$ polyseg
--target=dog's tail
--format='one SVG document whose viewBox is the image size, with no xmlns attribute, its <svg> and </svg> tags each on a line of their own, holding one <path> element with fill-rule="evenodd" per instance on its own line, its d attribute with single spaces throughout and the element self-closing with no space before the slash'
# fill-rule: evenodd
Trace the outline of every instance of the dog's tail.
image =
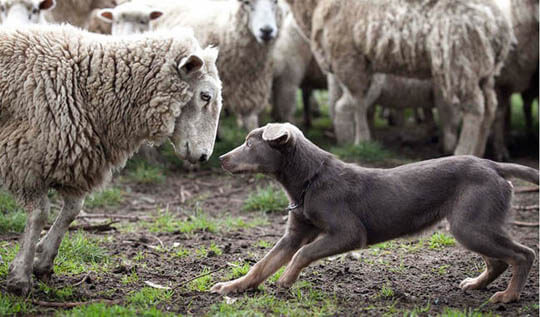
<svg viewBox="0 0 540 317">
<path fill-rule="evenodd" d="M 501 163 L 495 162 L 495 168 L 498 173 L 504 178 L 515 177 L 532 183 L 539 184 L 539 171 L 533 168 L 517 164 L 507 163 Z"/>
</svg>

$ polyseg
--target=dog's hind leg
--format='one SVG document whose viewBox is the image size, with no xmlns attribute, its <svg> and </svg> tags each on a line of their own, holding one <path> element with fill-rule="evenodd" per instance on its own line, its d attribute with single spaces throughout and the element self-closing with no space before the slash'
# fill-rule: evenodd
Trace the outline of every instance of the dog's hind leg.
<svg viewBox="0 0 540 317">
<path fill-rule="evenodd" d="M 505 291 L 498 292 L 491 297 L 490 301 L 495 303 L 500 302 L 506 303 L 519 300 L 520 294 L 526 282 L 530 270 L 535 258 L 534 251 L 514 241 L 506 234 L 502 228 L 490 228 L 486 231 L 485 227 L 480 228 L 473 224 L 452 226 L 451 227 L 452 232 L 459 242 L 469 249 L 484 256 L 487 266 L 486 271 L 478 277 L 474 279 L 467 279 L 461 283 L 462 289 L 471 289 L 485 287 L 503 272 L 509 264 L 512 266 L 512 277 L 510 283 Z M 480 221 L 479 223 L 485 224 L 487 222 Z"/>
<path fill-rule="evenodd" d="M 467 278 L 460 283 L 460 287 L 464 290 L 481 289 L 485 288 L 488 285 L 504 272 L 508 268 L 508 264 L 503 261 L 498 260 L 483 256 L 484 260 L 486 264 L 486 268 L 484 272 L 475 278 Z"/>
<path fill-rule="evenodd" d="M 251 288 L 255 288 L 284 265 L 288 263 L 298 249 L 303 245 L 312 241 L 318 235 L 319 230 L 310 225 L 299 220 L 295 217 L 293 213 L 290 213 L 288 226 L 285 234 L 262 260 L 256 263 L 245 276 L 232 281 L 220 283 L 213 286 L 211 291 L 224 295 L 226 294 L 240 292 Z"/>
</svg>

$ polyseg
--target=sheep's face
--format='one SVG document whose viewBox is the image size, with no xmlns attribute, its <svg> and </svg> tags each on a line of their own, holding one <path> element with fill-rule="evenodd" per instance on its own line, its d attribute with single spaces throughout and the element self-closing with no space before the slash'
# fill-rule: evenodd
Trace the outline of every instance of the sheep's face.
<svg viewBox="0 0 540 317">
<path fill-rule="evenodd" d="M 28 24 L 41 23 L 41 13 L 46 10 L 50 10 L 54 8 L 55 4 L 55 0 L 0 0 L 0 14 L 2 25 L 9 26 L 18 26 Z"/>
<path fill-rule="evenodd" d="M 277 0 L 239 0 L 241 4 L 249 13 L 249 29 L 259 43 L 270 43 L 277 37 L 282 17 L 282 13 L 277 3 Z"/>
<path fill-rule="evenodd" d="M 150 22 L 155 20 L 162 16 L 163 12 L 159 10 L 131 2 L 127 2 L 114 8 L 101 9 L 98 14 L 99 19 L 112 24 L 112 35 L 125 35 L 145 32 L 150 31 L 151 27 Z"/>
<path fill-rule="evenodd" d="M 186 159 L 193 163 L 199 161 L 204 161 L 208 160 L 213 151 L 217 130 L 219 117 L 222 106 L 221 91 L 221 82 L 219 78 L 217 68 L 215 64 L 218 52 L 217 48 L 206 48 L 200 54 L 202 65 L 199 71 L 193 73 L 188 76 L 187 80 L 190 85 L 190 89 L 193 93 L 193 96 L 189 103 L 182 108 L 180 116 L 176 120 L 175 129 L 171 139 L 177 153 L 181 158 Z M 187 62 L 182 60 L 181 64 Z"/>
</svg>

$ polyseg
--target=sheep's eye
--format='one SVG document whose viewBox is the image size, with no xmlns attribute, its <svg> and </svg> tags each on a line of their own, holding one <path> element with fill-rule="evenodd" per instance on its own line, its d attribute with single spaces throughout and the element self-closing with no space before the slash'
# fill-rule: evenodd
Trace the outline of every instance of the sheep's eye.
<svg viewBox="0 0 540 317">
<path fill-rule="evenodd" d="M 140 20 L 139 23 L 142 24 L 146 24 L 146 21 L 142 20 Z"/>
<path fill-rule="evenodd" d="M 208 103 L 211 100 L 212 96 L 207 92 L 201 92 L 200 94 L 200 98 L 204 101 Z"/>
<path fill-rule="evenodd" d="M 39 10 L 37 8 L 33 8 L 32 10 L 32 14 L 35 14 L 33 15 L 38 14 Z"/>
</svg>

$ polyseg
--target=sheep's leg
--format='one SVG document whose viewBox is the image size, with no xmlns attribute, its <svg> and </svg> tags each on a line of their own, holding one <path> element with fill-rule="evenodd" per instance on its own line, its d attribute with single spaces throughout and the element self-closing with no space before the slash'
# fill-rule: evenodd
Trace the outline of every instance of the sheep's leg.
<svg viewBox="0 0 540 317">
<path fill-rule="evenodd" d="M 258 115 L 255 113 L 250 113 L 252 114 L 244 115 L 241 118 L 241 119 L 243 123 L 243 127 L 249 132 L 259 127 L 258 120 Z"/>
<path fill-rule="evenodd" d="M 84 201 L 83 197 L 64 196 L 64 206 L 54 223 L 47 233 L 38 244 L 36 249 L 37 255 L 33 265 L 34 274 L 41 280 L 48 280 L 53 272 L 53 263 L 58 251 L 61 242 L 71 223 L 75 220 L 81 209 Z"/>
<path fill-rule="evenodd" d="M 485 110 L 479 133 L 478 142 L 474 154 L 480 157 L 483 157 L 485 152 L 486 146 L 491 128 L 496 115 L 497 109 L 497 96 L 494 87 L 494 78 L 489 78 L 491 79 L 486 80 L 482 87 L 482 90 L 484 97 Z"/>
<path fill-rule="evenodd" d="M 507 114 L 510 110 L 510 93 L 501 89 L 500 88 L 497 92 L 499 104 L 497 108 L 495 121 L 494 122 L 492 131 L 493 133 L 493 143 L 495 159 L 498 161 L 501 161 L 509 159 L 509 152 L 506 146 L 506 125 L 510 123 L 506 121 Z"/>
<path fill-rule="evenodd" d="M 310 98 L 312 94 L 313 90 L 308 88 L 303 88 L 302 91 L 303 110 L 304 118 L 304 126 L 308 128 L 311 127 L 312 123 L 312 106 L 310 102 Z"/>
<path fill-rule="evenodd" d="M 354 116 L 355 122 L 355 131 L 354 144 L 357 145 L 362 142 L 371 140 L 371 135 L 369 126 L 368 121 L 368 109 L 369 105 L 364 97 L 365 95 L 360 96 L 354 96 L 355 103 L 357 106 L 355 110 Z"/>
<path fill-rule="evenodd" d="M 334 127 L 336 135 L 337 141 L 340 145 L 341 144 L 353 143 L 355 136 L 355 130 L 354 119 L 355 117 L 354 100 L 349 91 L 345 86 L 341 86 L 343 93 L 340 99 L 337 101 L 334 113 Z"/>
<path fill-rule="evenodd" d="M 272 88 L 273 98 L 273 106 L 272 110 L 274 119 L 278 121 L 285 122 L 293 122 L 294 118 L 294 113 L 296 109 L 296 99 L 297 87 L 291 83 L 287 82 L 286 82 L 281 78 L 275 80 Z"/>
<path fill-rule="evenodd" d="M 478 86 L 473 93 L 473 102 L 464 107 L 463 123 L 458 144 L 454 152 L 455 155 L 479 155 L 484 153 L 477 153 L 478 150 L 481 136 L 480 131 L 483 121 L 485 109 L 484 95 Z"/>
<path fill-rule="evenodd" d="M 337 103 L 340 98 L 341 98 L 342 94 L 342 90 L 340 85 L 335 76 L 331 74 L 330 73 L 327 77 L 328 93 L 328 103 L 329 115 L 332 121 L 334 121 L 335 109 Z"/>
<path fill-rule="evenodd" d="M 28 213 L 28 219 L 25 228 L 19 251 L 9 268 L 9 273 L 7 283 L 8 290 L 13 293 L 24 296 L 28 293 L 31 287 L 31 281 L 32 265 L 39 236 L 41 231 L 47 220 L 49 209 L 49 201 L 46 195 L 42 195 L 37 199 L 31 201 L 24 206 Z"/>
</svg>

